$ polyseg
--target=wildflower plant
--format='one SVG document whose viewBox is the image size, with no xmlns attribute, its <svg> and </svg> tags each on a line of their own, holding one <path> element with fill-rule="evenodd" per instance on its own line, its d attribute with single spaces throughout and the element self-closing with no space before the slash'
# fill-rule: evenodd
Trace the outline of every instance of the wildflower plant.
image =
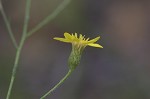
<svg viewBox="0 0 150 99">
<path fill-rule="evenodd" d="M 0 11 L 1 13 L 7 28 L 9 34 L 15 49 L 16 49 L 16 54 L 12 71 L 12 76 L 11 74 L 10 82 L 8 90 L 6 97 L 6 99 L 10 99 L 10 97 L 12 90 L 16 75 L 17 69 L 19 65 L 20 56 L 25 42 L 28 38 L 45 25 L 53 19 L 69 4 L 71 0 L 65 0 L 50 14 L 38 24 L 32 29 L 29 32 L 28 29 L 28 25 L 30 17 L 31 0 L 26 0 L 25 16 L 24 21 L 22 33 L 22 36 L 19 42 L 17 42 L 13 32 L 10 24 L 3 8 L 2 1 L 3 0 L 0 0 Z M 97 37 L 91 40 L 88 38 L 86 38 L 81 34 L 78 35 L 77 33 L 72 34 L 65 32 L 64 35 L 65 38 L 62 38 L 56 37 L 53 39 L 68 43 L 71 43 L 72 45 L 72 50 L 68 60 L 69 71 L 68 72 L 56 85 L 40 98 L 40 99 L 44 99 L 49 95 L 66 80 L 78 65 L 80 62 L 81 57 L 82 53 L 86 46 L 96 47 L 99 48 L 103 48 L 102 46 L 96 43 L 100 38 L 100 36 Z"/>
<path fill-rule="evenodd" d="M 99 48 L 103 48 L 100 44 L 94 43 L 100 39 L 100 36 L 97 37 L 91 40 L 90 41 L 88 37 L 86 40 L 85 35 L 84 37 L 81 33 L 78 37 L 77 33 L 73 34 L 70 34 L 66 32 L 65 31 L 64 36 L 66 38 L 54 37 L 54 39 L 62 42 L 71 43 L 72 45 L 72 50 L 69 57 L 68 62 L 69 70 L 67 74 L 62 78 L 58 84 L 57 84 L 43 96 L 40 98 L 43 99 L 49 95 L 58 87 L 66 80 L 78 65 L 80 62 L 81 56 L 83 51 L 86 46 L 90 46 Z"/>
</svg>

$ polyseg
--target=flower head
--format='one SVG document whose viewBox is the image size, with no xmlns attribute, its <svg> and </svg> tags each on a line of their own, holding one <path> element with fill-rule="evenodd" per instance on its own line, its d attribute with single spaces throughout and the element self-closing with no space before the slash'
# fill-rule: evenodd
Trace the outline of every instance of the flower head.
<svg viewBox="0 0 150 99">
<path fill-rule="evenodd" d="M 79 64 L 81 57 L 81 55 L 83 51 L 86 46 L 90 46 L 99 48 L 103 48 L 102 46 L 96 43 L 94 43 L 100 39 L 100 36 L 97 37 L 91 40 L 90 41 L 88 37 L 86 40 L 85 35 L 84 37 L 81 33 L 78 37 L 77 33 L 73 34 L 70 34 L 66 32 L 65 31 L 64 36 L 66 38 L 62 38 L 56 37 L 53 39 L 68 43 L 72 43 L 72 50 L 68 61 L 70 69 L 73 70 L 74 70 L 77 65 Z"/>
<path fill-rule="evenodd" d="M 87 46 L 98 47 L 99 48 L 103 48 L 101 45 L 94 43 L 100 39 L 100 36 L 97 37 L 91 40 L 90 41 L 88 37 L 86 40 L 85 35 L 84 37 L 81 33 L 78 37 L 77 34 L 78 33 L 72 34 L 70 34 L 66 32 L 65 31 L 64 36 L 66 38 L 62 38 L 56 37 L 53 39 L 57 40 L 68 43 L 73 43 L 71 44 L 79 47 L 79 48 L 83 47 L 84 48 Z"/>
</svg>

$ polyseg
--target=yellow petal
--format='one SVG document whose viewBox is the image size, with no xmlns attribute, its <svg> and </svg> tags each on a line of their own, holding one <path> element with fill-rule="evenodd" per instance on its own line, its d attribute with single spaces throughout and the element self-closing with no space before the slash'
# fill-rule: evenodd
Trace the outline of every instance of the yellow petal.
<svg viewBox="0 0 150 99">
<path fill-rule="evenodd" d="M 89 43 L 93 43 L 99 40 L 100 39 L 100 35 L 99 37 L 97 37 L 87 42 Z"/>
<path fill-rule="evenodd" d="M 66 39 L 71 40 L 72 38 L 72 37 L 69 33 L 65 32 L 64 35 Z"/>
<path fill-rule="evenodd" d="M 76 41 L 80 41 L 79 40 L 76 32 L 75 35 L 73 35 L 72 39 Z"/>
<path fill-rule="evenodd" d="M 88 38 L 85 40 L 88 41 L 90 39 Z"/>
<path fill-rule="evenodd" d="M 54 39 L 59 41 L 66 42 L 72 42 L 68 40 L 68 39 L 56 37 Z"/>
<path fill-rule="evenodd" d="M 87 45 L 94 47 L 103 48 L 102 46 L 98 44 L 91 43 Z"/>
<path fill-rule="evenodd" d="M 82 34 L 81 35 L 80 33 L 79 38 L 81 41 L 83 37 L 82 38 Z"/>
<path fill-rule="evenodd" d="M 75 33 L 75 37 L 77 38 L 77 33 Z"/>
</svg>

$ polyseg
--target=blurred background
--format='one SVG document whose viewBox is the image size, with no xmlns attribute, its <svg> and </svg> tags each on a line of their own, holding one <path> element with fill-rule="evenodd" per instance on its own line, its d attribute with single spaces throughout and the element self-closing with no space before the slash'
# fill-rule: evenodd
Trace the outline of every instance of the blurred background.
<svg viewBox="0 0 150 99">
<path fill-rule="evenodd" d="M 102 49 L 87 47 L 84 52 L 80 64 L 69 78 L 65 82 L 61 87 L 54 91 L 52 95 L 47 97 L 47 99 L 150 99 L 150 38 L 150 0 L 72 0 L 70 4 L 53 20 L 27 39 L 23 48 L 16 77 L 12 91 L 11 99 L 38 99 L 58 82 L 68 71 L 67 61 L 71 50 L 71 44 L 64 43 L 53 40 L 53 37 L 63 37 L 64 32 L 74 33 L 75 32 L 83 34 L 87 37 L 94 38 L 100 35 L 101 39 L 97 42 L 105 48 Z M 16 51 L 12 44 L 7 30 L 3 20 L 2 15 L 0 15 L 0 99 L 5 99 L 9 84 Z M 15 36 L 18 43 L 22 33 L 22 26 L 24 17 L 25 1 L 27 0 L 2 0 L 2 4 L 10 22 Z M 32 0 L 31 15 L 29 29 L 29 31 L 48 15 L 52 13 L 63 0 Z"/>
</svg>

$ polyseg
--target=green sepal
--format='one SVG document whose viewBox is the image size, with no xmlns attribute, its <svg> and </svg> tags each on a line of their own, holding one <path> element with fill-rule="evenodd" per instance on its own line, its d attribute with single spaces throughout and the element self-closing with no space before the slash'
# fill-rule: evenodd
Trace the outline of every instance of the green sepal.
<svg viewBox="0 0 150 99">
<path fill-rule="evenodd" d="M 79 47 L 73 46 L 72 45 L 72 50 L 70 55 L 69 58 L 68 62 L 69 68 L 69 69 L 74 70 L 79 64 L 81 59 L 82 49 L 77 48 Z"/>
</svg>

